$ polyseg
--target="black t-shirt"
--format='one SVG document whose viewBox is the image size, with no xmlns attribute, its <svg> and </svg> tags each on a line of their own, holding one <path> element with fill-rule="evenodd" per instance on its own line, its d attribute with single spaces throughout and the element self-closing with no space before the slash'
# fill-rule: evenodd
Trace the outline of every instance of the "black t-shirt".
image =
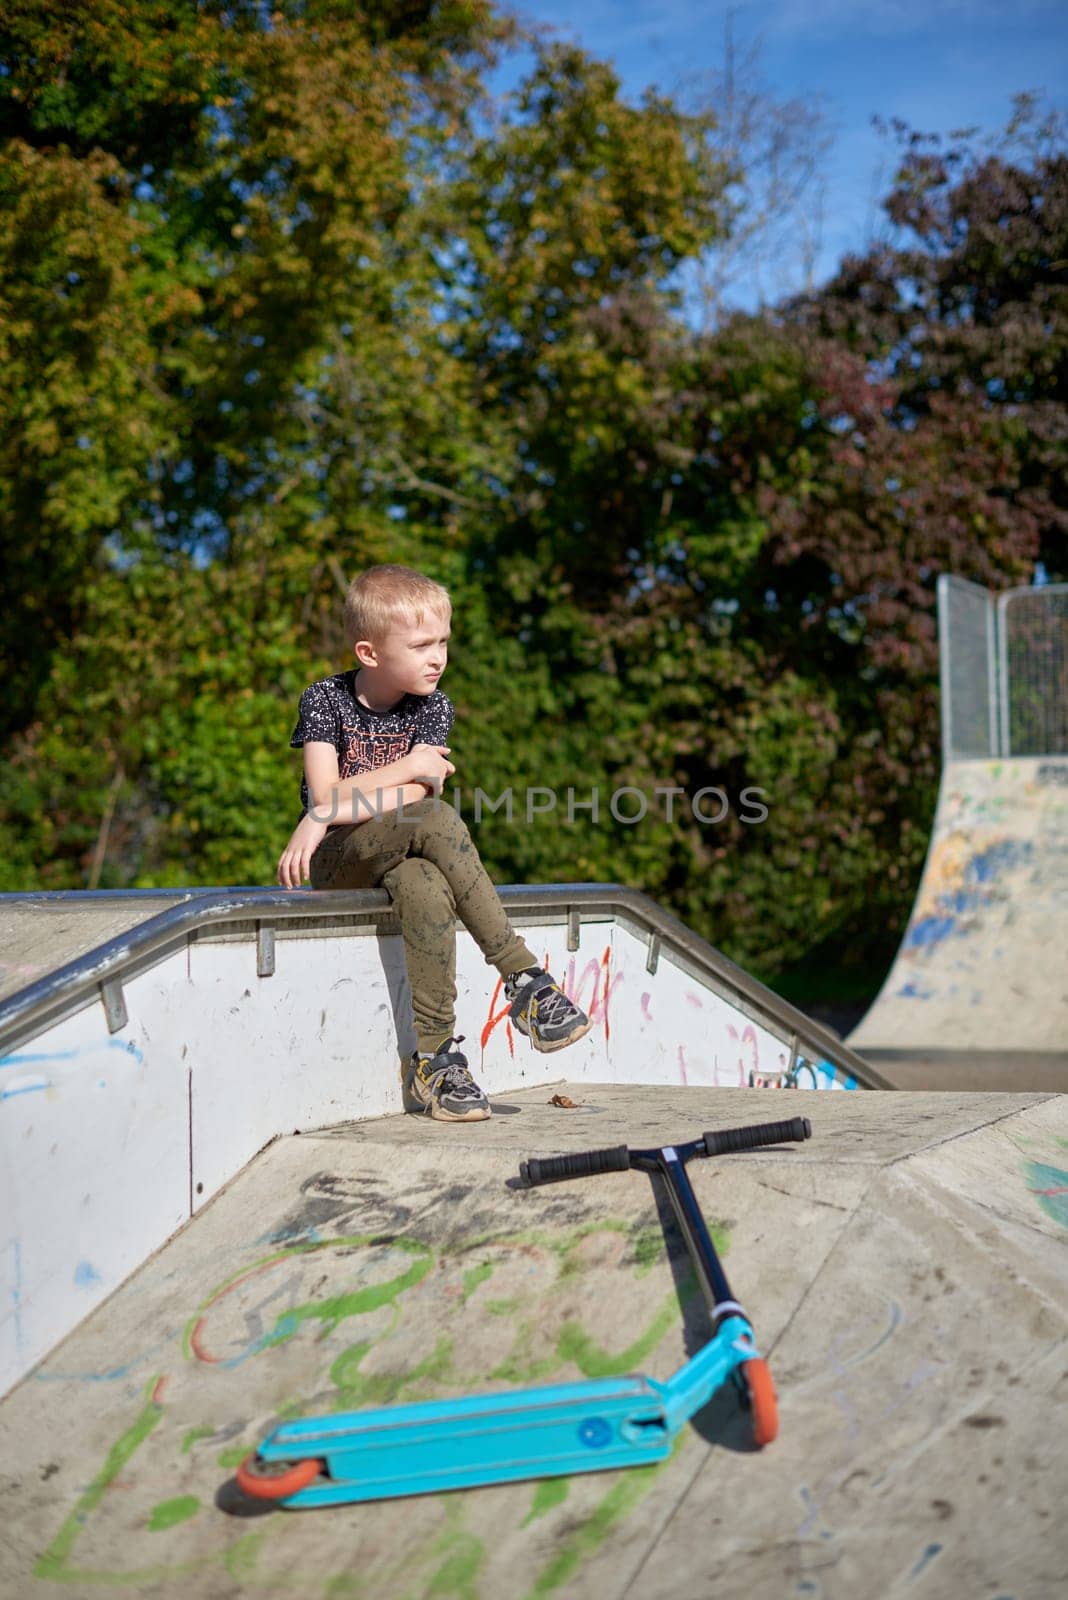
<svg viewBox="0 0 1068 1600">
<path fill-rule="evenodd" d="M 446 745 L 454 716 L 454 706 L 445 694 L 437 689 L 427 696 L 408 694 L 386 711 L 375 711 L 359 702 L 355 692 L 355 669 L 316 682 L 302 692 L 297 723 L 290 741 L 291 748 L 302 748 L 307 741 L 332 743 L 338 755 L 339 777 L 343 779 L 376 770 L 403 757 L 417 744 Z M 301 801 L 304 812 L 309 808 L 306 780 L 301 780 Z"/>
</svg>

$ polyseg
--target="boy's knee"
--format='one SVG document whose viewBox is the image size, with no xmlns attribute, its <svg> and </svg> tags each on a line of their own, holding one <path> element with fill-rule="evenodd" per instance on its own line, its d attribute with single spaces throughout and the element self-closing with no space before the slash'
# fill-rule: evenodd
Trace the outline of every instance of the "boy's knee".
<svg viewBox="0 0 1068 1600">
<path fill-rule="evenodd" d="M 392 869 L 383 881 L 398 909 L 425 909 L 433 905 L 445 905 L 451 912 L 454 908 L 454 896 L 450 885 L 442 872 L 430 862 L 418 857 L 409 857 Z"/>
<path fill-rule="evenodd" d="M 453 806 L 440 799 L 431 799 L 426 802 L 422 825 L 423 839 L 428 837 L 446 842 L 460 849 L 471 848 L 470 834 L 467 825 Z"/>
</svg>

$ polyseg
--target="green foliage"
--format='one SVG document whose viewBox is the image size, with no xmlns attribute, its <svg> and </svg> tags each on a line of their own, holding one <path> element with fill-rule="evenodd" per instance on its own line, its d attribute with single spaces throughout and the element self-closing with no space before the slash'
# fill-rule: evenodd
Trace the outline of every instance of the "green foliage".
<svg viewBox="0 0 1068 1600">
<path fill-rule="evenodd" d="M 460 711 L 453 741 L 464 814 L 473 822 L 474 792 L 515 795 L 515 820 L 487 813 L 475 837 L 499 881 L 617 880 L 643 888 L 766 977 L 812 961 L 877 963 L 894 945 L 922 858 L 938 767 L 934 583 L 944 569 L 996 586 L 1029 580 L 1036 558 L 1066 577 L 1064 460 L 1068 165 L 1060 132 L 1022 119 L 1003 149 L 943 150 L 913 137 L 888 204 L 900 244 L 850 262 L 820 295 L 698 335 L 682 317 L 677 270 L 720 245 L 732 213 L 711 123 L 656 95 L 630 105 L 608 66 L 530 36 L 531 71 L 512 97 L 488 99 L 486 71 L 521 35 L 480 0 L 354 7 L 346 0 L 281 0 L 276 6 L 92 0 L 70 16 L 41 0 L 21 0 L 0 22 L 0 524 L 11 600 L 0 617 L 6 763 L 0 775 L 0 888 L 267 882 L 298 813 L 299 758 L 286 750 L 301 686 L 346 664 L 338 614 L 346 580 L 371 561 L 400 560 L 427 569 L 455 594 L 455 651 L 446 686 Z M 609 797 L 624 786 L 647 797 L 640 825 L 613 819 Z M 691 797 L 721 787 L 730 806 L 719 824 L 694 818 Z M 527 790 L 554 792 L 557 808 L 526 822 Z"/>
</svg>

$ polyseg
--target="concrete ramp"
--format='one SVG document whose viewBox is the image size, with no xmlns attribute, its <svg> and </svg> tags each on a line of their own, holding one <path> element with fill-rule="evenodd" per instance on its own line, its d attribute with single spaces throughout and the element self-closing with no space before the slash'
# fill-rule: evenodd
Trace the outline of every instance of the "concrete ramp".
<svg viewBox="0 0 1068 1600">
<path fill-rule="evenodd" d="M 166 909 L 191 901 L 200 891 L 126 891 L 88 893 L 0 895 L 0 1001 Z"/>
<path fill-rule="evenodd" d="M 873 1006 L 848 1043 L 903 1088 L 949 1080 L 950 1086 L 1048 1088 L 1068 1085 L 1068 756 L 954 761 L 945 766 L 927 860 L 913 910 L 897 958 Z"/>
<path fill-rule="evenodd" d="M 617 1144 L 656 1145 L 724 1126 L 796 1115 L 798 1097 L 786 1091 L 572 1084 L 573 1110 L 553 1107 L 548 1087 L 495 1096 L 491 1123 L 452 1128 L 397 1115 L 275 1141 L 0 1403 L 4 1528 L 0 1538 L 0 1594 L 216 1600 L 265 1594 L 518 1600 L 546 1597 L 923 1597 L 996 1596 L 1048 1600 L 1068 1585 L 1062 1416 L 1068 1397 L 1068 1102 L 1060 1097 L 938 1094 L 824 1095 L 805 1104 L 815 1130 L 809 1144 L 691 1165 L 696 1191 L 777 1378 L 780 1439 L 758 1454 L 731 1397 L 713 1401 L 662 1466 L 300 1514 L 242 1504 L 231 1483 L 235 1465 L 281 1417 L 639 1370 L 667 1377 L 707 1332 L 680 1240 L 664 1236 L 653 1182 L 637 1172 L 537 1190 L 509 1187 L 522 1155 Z"/>
</svg>

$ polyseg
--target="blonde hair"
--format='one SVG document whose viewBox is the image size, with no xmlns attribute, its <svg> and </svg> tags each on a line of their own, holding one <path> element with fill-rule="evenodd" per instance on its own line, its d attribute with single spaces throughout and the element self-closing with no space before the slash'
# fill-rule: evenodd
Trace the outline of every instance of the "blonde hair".
<svg viewBox="0 0 1068 1600">
<path fill-rule="evenodd" d="M 383 564 L 368 569 L 352 582 L 346 594 L 344 613 L 345 636 L 349 649 L 362 639 L 379 645 L 395 621 L 410 617 L 419 626 L 425 612 L 451 616 L 451 601 L 448 591 L 437 582 L 411 569 L 399 565 Z"/>
</svg>

